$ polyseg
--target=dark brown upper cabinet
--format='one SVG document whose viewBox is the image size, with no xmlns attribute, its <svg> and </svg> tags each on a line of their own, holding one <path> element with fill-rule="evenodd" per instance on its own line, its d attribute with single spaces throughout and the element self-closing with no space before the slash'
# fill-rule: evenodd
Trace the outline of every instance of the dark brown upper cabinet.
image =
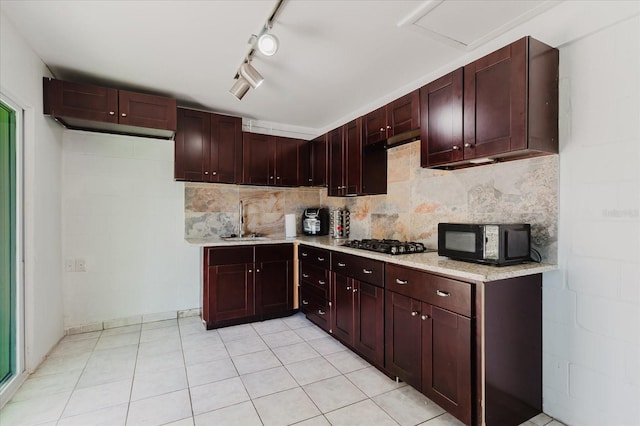
<svg viewBox="0 0 640 426">
<path fill-rule="evenodd" d="M 67 128 L 74 129 L 133 135 L 147 136 L 159 138 L 172 138 L 177 128 L 177 108 L 175 99 L 159 96 L 109 88 L 88 84 L 68 82 L 44 77 L 43 82 L 44 104 L 44 114 L 51 115 Z"/>
<path fill-rule="evenodd" d="M 241 179 L 242 155 L 242 141 L 241 118 L 179 108 L 178 113 L 178 128 L 175 138 L 175 151 L 174 176 L 176 180 L 223 183 L 238 183 Z"/>
<path fill-rule="evenodd" d="M 362 119 L 358 118 L 328 133 L 327 140 L 329 148 L 329 181 L 328 196 L 342 196 L 361 195 L 362 189 Z"/>
<path fill-rule="evenodd" d="M 420 111 L 419 90 L 416 90 L 403 96 L 384 106 L 365 115 L 363 119 L 365 132 L 364 141 L 365 146 L 371 144 L 404 134 L 407 132 L 420 129 Z"/>
<path fill-rule="evenodd" d="M 525 37 L 465 66 L 463 70 L 463 101 L 461 105 L 458 99 L 460 88 L 458 71 L 429 84 L 421 89 L 422 125 L 422 167 L 453 168 L 498 161 L 530 157 L 558 152 L 558 50 L 529 37 Z M 462 124 L 462 140 L 459 134 L 460 120 Z"/>
<path fill-rule="evenodd" d="M 327 133 L 316 138 L 309 142 L 311 178 L 311 186 L 327 186 L 328 178 L 327 180 L 328 172 L 328 154 Z"/>
<path fill-rule="evenodd" d="M 427 167 L 460 161 L 463 157 L 462 147 L 463 141 L 462 131 L 463 127 L 463 105 L 462 101 L 463 93 L 463 69 L 460 68 L 428 84 L 420 89 L 421 117 L 421 167 Z"/>
<path fill-rule="evenodd" d="M 305 141 L 298 139 L 244 132 L 243 137 L 243 183 L 257 185 L 286 186 L 299 186 L 299 148 Z"/>
</svg>

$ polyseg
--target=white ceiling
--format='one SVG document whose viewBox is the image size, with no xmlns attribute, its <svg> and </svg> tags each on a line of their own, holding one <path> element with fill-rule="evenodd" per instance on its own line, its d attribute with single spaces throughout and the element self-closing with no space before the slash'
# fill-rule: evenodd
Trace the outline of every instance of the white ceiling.
<svg viewBox="0 0 640 426">
<path fill-rule="evenodd" d="M 237 69 L 247 52 L 249 35 L 259 32 L 276 4 L 276 0 L 180 1 L 0 0 L 0 9 L 13 23 L 57 78 L 89 82 L 169 95 L 178 99 L 178 104 L 240 116 L 308 135 L 319 134 L 411 90 L 468 61 L 524 35 L 530 34 L 553 46 L 566 41 L 578 7 L 595 8 L 592 4 L 612 2 L 537 0 L 518 1 L 452 0 L 407 1 L 359 0 L 286 0 L 275 20 L 272 32 L 280 39 L 280 49 L 273 58 L 255 54 L 253 64 L 265 78 L 266 82 L 239 101 L 228 92 Z"/>
</svg>

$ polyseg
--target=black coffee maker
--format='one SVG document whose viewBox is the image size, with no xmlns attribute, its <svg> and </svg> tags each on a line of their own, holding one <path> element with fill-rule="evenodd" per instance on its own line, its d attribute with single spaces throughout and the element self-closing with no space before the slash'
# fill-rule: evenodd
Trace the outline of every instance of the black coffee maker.
<svg viewBox="0 0 640 426">
<path fill-rule="evenodd" d="M 316 208 L 309 208 L 305 209 L 302 218 L 302 230 L 305 235 L 328 235 L 329 231 L 329 223 L 330 219 L 329 210 L 326 208 L 314 207 Z"/>
</svg>

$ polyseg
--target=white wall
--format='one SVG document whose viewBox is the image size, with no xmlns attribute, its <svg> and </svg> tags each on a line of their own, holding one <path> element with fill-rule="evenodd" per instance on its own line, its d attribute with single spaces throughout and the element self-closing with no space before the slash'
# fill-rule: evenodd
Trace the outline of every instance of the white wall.
<svg viewBox="0 0 640 426">
<path fill-rule="evenodd" d="M 570 425 L 640 425 L 640 103 L 640 17 L 632 18 L 560 47 L 560 143 L 559 272 L 544 275 L 544 411 Z"/>
<path fill-rule="evenodd" d="M 24 198 L 25 226 L 25 251 L 26 357 L 27 369 L 34 369 L 63 335 L 63 315 L 60 243 L 61 229 L 61 210 L 60 205 L 62 132 L 60 126 L 42 114 L 42 77 L 51 75 L 45 65 L 27 44 L 4 14 L 0 13 L 0 92 L 25 109 L 24 152 L 25 194 Z"/>
<path fill-rule="evenodd" d="M 86 261 L 86 272 L 63 272 L 64 279 L 65 329 L 108 320 L 196 308 L 200 308 L 200 250 L 184 241 L 184 184 L 173 181 L 173 141 L 66 130 L 64 134 L 62 207 L 63 215 L 62 249 L 64 261 L 82 259 Z"/>
</svg>

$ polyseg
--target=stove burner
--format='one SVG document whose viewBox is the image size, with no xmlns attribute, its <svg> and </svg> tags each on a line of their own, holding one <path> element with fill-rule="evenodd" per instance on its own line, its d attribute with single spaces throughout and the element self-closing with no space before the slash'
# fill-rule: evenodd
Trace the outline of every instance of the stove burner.
<svg viewBox="0 0 640 426">
<path fill-rule="evenodd" d="M 353 248 L 367 250 L 394 255 L 420 253 L 428 251 L 422 243 L 414 242 L 402 242 L 398 240 L 390 239 L 384 239 L 380 240 L 376 239 L 363 239 L 361 240 L 350 240 L 345 242 L 342 246 Z"/>
</svg>

